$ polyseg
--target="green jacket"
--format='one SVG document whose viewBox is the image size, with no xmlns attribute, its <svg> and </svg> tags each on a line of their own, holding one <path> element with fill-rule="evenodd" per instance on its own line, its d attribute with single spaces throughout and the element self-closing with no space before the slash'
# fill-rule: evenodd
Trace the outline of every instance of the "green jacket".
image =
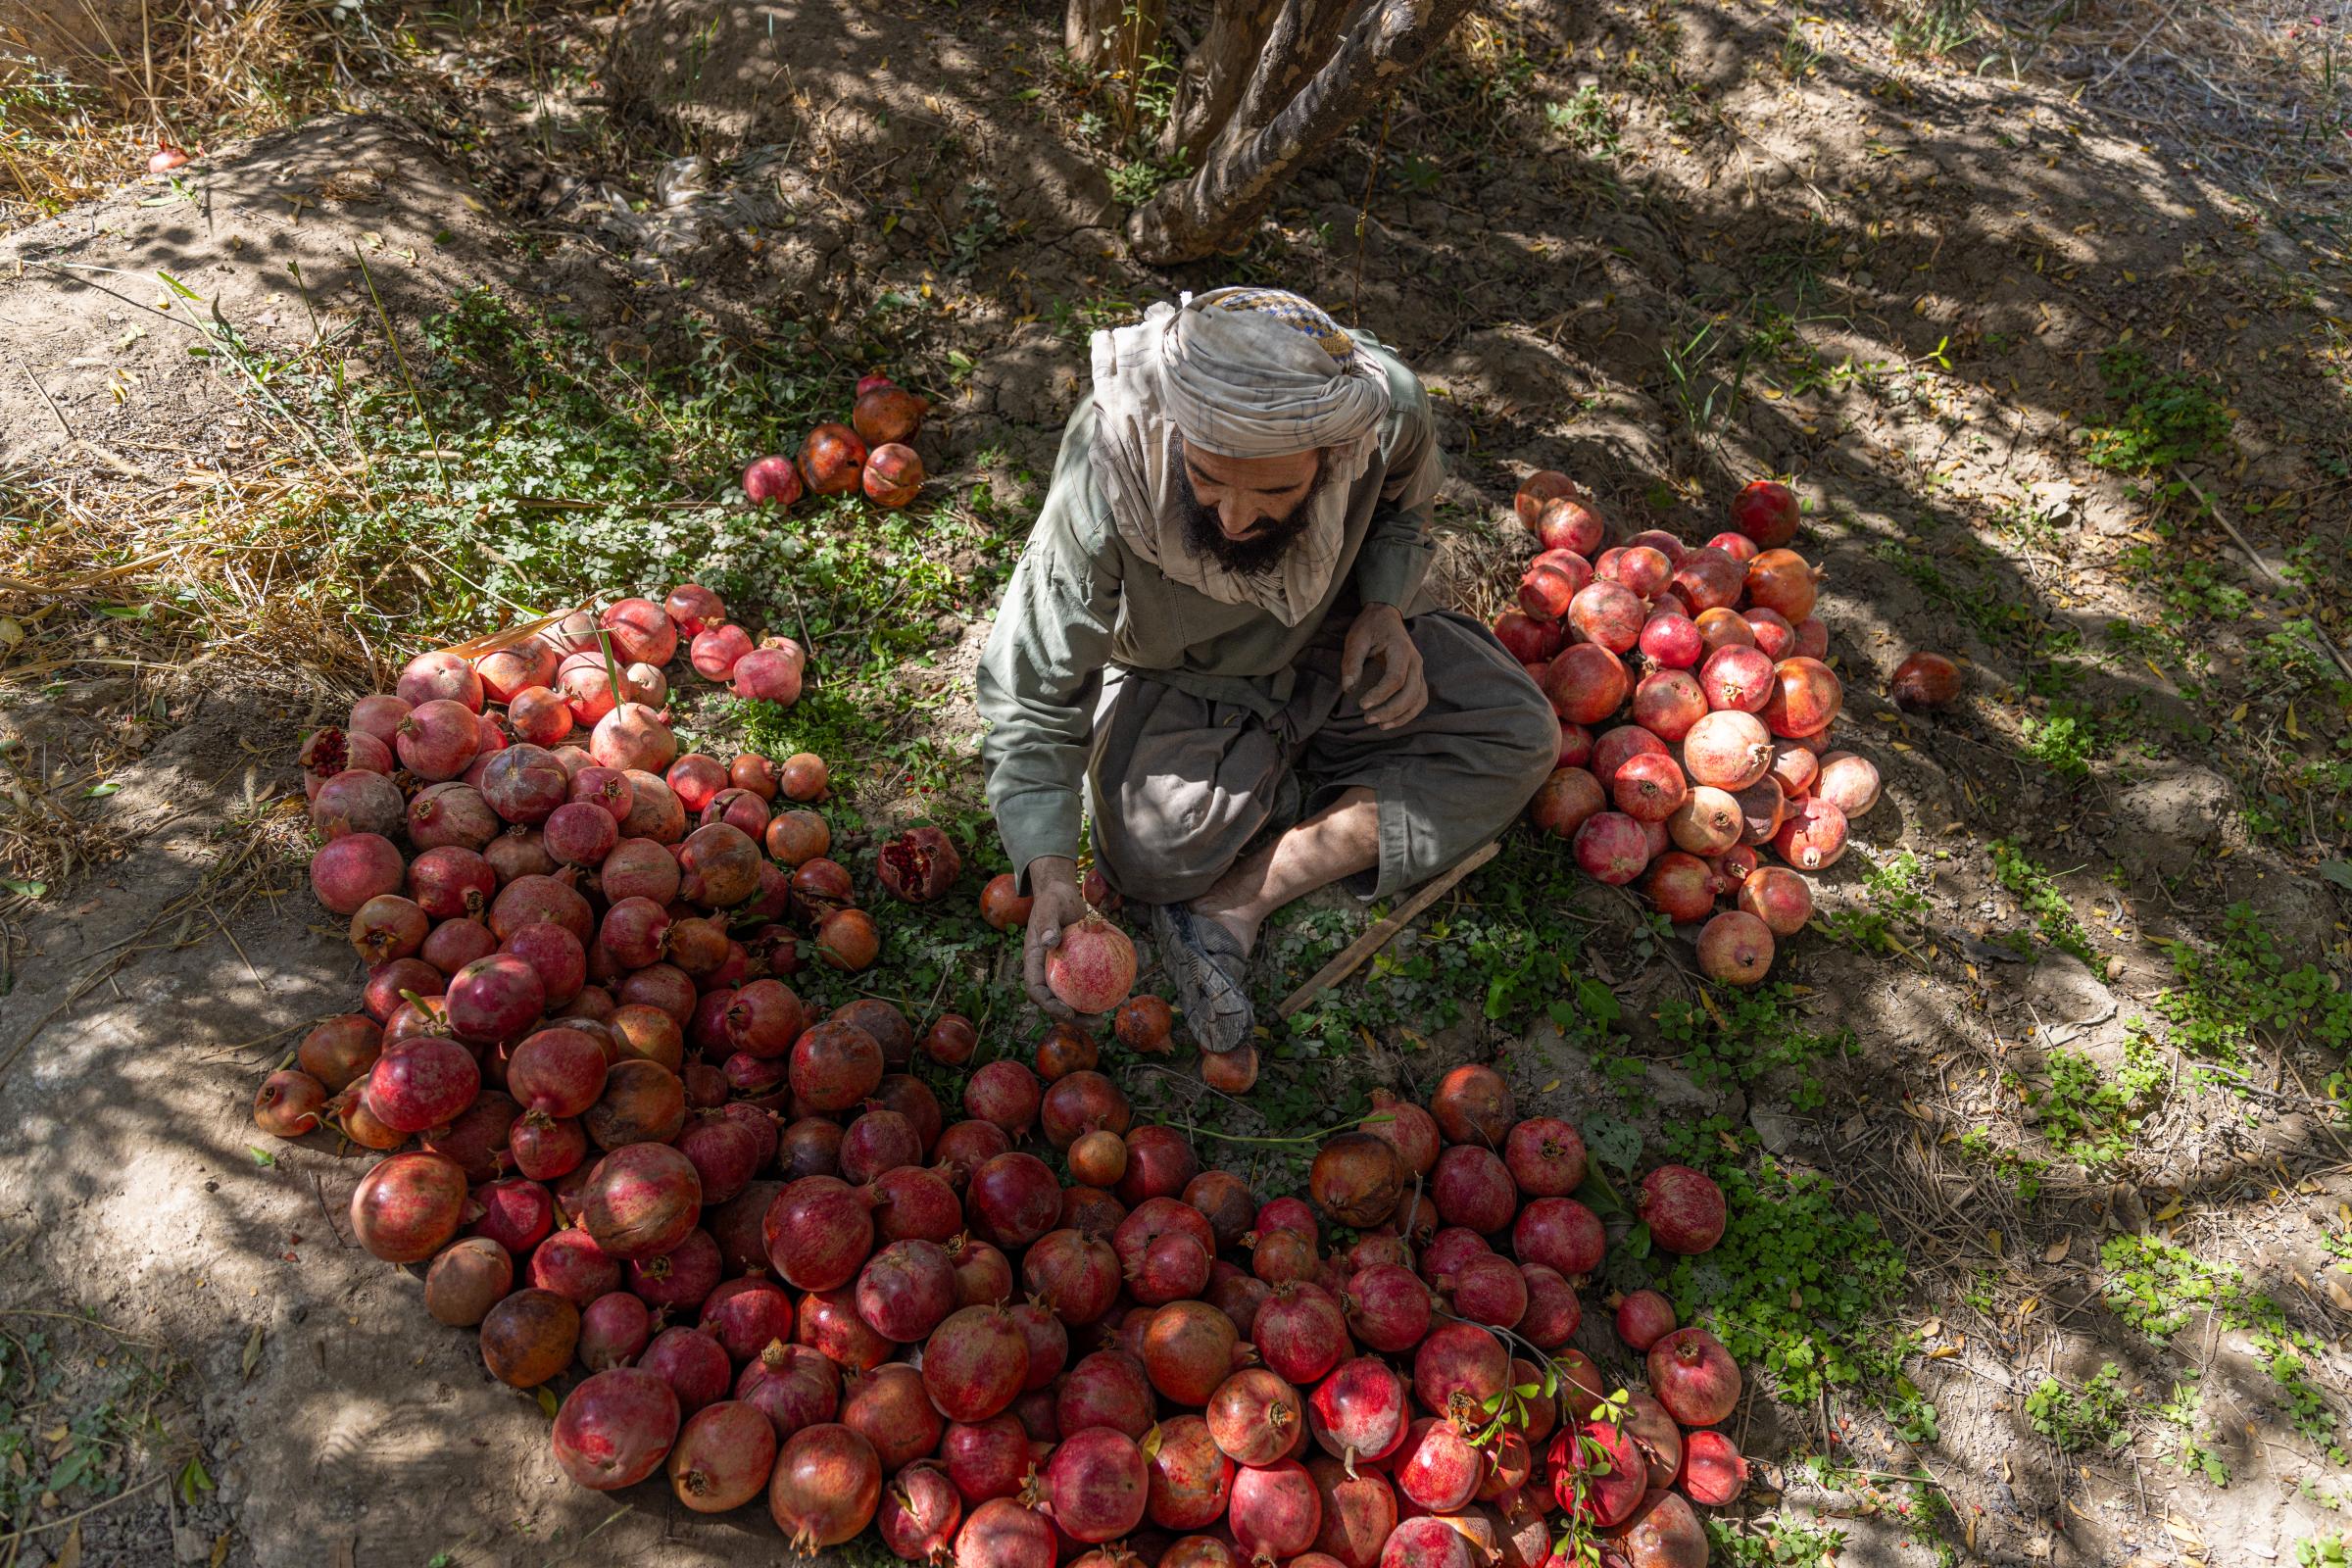
<svg viewBox="0 0 2352 1568">
<path fill-rule="evenodd" d="M 1222 604 L 1173 581 L 1132 552 L 1121 537 L 1090 465 L 1096 412 L 1091 392 L 1077 407 L 1066 426 L 1048 495 L 1002 604 L 976 674 L 977 705 L 990 729 L 982 745 L 988 795 L 1016 876 L 1041 856 L 1076 857 L 1082 824 L 1082 787 L 1101 674 L 1108 667 L 1136 670 L 1198 695 L 1272 715 L 1290 697 L 1292 664 L 1339 604 L 1388 604 L 1416 614 L 1432 551 L 1430 525 L 1443 471 L 1426 395 L 1414 374 L 1385 349 L 1369 344 L 1387 369 L 1393 404 L 1375 457 L 1351 491 L 1339 564 L 1321 607 L 1291 627 L 1254 606 Z"/>
</svg>

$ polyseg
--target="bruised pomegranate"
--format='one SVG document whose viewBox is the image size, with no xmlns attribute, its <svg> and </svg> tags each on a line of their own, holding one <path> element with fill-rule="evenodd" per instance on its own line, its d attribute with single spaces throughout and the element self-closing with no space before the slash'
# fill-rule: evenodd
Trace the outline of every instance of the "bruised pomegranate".
<svg viewBox="0 0 2352 1568">
<path fill-rule="evenodd" d="M 1394 1145 L 1371 1133 L 1358 1131 L 1341 1134 L 1327 1141 L 1314 1158 L 1309 1175 L 1309 1191 L 1315 1204 L 1336 1223 L 1359 1229 L 1379 1224 L 1390 1216 L 1402 1194 L 1404 1171 Z"/>
<path fill-rule="evenodd" d="M 662 1377 L 639 1368 L 620 1367 L 595 1373 L 575 1387 L 564 1400 L 553 1429 L 552 1442 L 556 1459 L 572 1481 L 591 1490 L 612 1491 L 631 1486 L 651 1475 L 667 1455 L 679 1430 L 680 1414 L 675 1394 Z"/>
<path fill-rule="evenodd" d="M 1842 687 L 1836 674 L 1818 660 L 1801 656 L 1782 661 L 1776 667 L 1774 687 L 1761 715 L 1773 734 L 1788 739 L 1810 736 L 1826 728 L 1837 718 L 1842 704 Z"/>
<path fill-rule="evenodd" d="M 697 1227 L 702 1194 L 699 1175 L 686 1156 L 665 1143 L 633 1143 L 611 1152 L 590 1171 L 583 1193 L 582 1225 L 602 1250 L 612 1256 L 629 1259 L 658 1257 L 682 1244 Z"/>
<path fill-rule="evenodd" d="M 1567 619 L 1588 643 L 1595 644 L 1615 655 L 1627 654 L 1636 646 L 1647 616 L 1647 606 L 1642 598 L 1622 584 L 1597 578 L 1576 594 L 1568 609 Z"/>
<path fill-rule="evenodd" d="M 1544 508 L 1555 500 L 1580 494 L 1579 487 L 1566 475 L 1553 470 L 1540 469 L 1531 472 L 1522 482 L 1514 497 L 1514 509 L 1521 523 L 1534 533 Z"/>
<path fill-rule="evenodd" d="M 1516 1117 L 1514 1100 L 1506 1081 L 1494 1068 L 1474 1063 L 1453 1068 L 1442 1080 L 1430 1099 L 1430 1111 L 1446 1142 L 1457 1144 L 1474 1144 L 1490 1149 L 1501 1148 Z"/>
<path fill-rule="evenodd" d="M 1769 771 L 1774 752 L 1771 733 L 1756 715 L 1737 710 L 1718 710 L 1699 719 L 1686 735 L 1682 745 L 1682 763 L 1692 782 L 1735 793 L 1755 783 Z"/>
<path fill-rule="evenodd" d="M 919 495 L 925 476 L 921 458 L 909 447 L 895 441 L 874 447 L 861 473 L 862 488 L 869 500 L 886 509 L 904 508 Z"/>
<path fill-rule="evenodd" d="M 1019 893 L 1016 880 L 1011 873 L 1000 873 L 984 886 L 980 900 L 980 911 L 984 920 L 994 929 L 1003 931 L 1026 925 L 1034 902 L 1033 898 Z"/>
<path fill-rule="evenodd" d="M 889 1362 L 847 1378 L 837 1419 L 869 1440 L 885 1472 L 894 1473 L 911 1461 L 934 1452 L 945 1430 L 945 1422 L 929 1401 L 919 1371 L 905 1362 Z"/>
<path fill-rule="evenodd" d="M 296 1070 L 282 1070 L 270 1074 L 258 1092 L 254 1103 L 254 1118 L 260 1130 L 287 1140 L 299 1137 L 318 1127 L 329 1095 L 325 1085 L 308 1073 Z"/>
<path fill-rule="evenodd" d="M 1389 1364 L 1375 1356 L 1358 1356 L 1343 1362 L 1315 1387 L 1307 1402 L 1308 1424 L 1319 1446 L 1352 1469 L 1359 1459 L 1381 1459 L 1394 1451 L 1404 1439 L 1411 1414 L 1409 1389 L 1403 1378 Z"/>
<path fill-rule="evenodd" d="M 1186 1413 L 1160 1422 L 1158 1442 L 1149 1454 L 1149 1488 L 1146 1512 L 1151 1523 L 1168 1531 L 1203 1530 L 1215 1524 L 1227 1510 L 1235 1468 L 1233 1461 L 1218 1448 L 1202 1417 Z"/>
<path fill-rule="evenodd" d="M 677 1498 L 688 1508 L 701 1513 L 722 1513 L 741 1506 L 757 1497 L 768 1483 L 778 1446 L 776 1431 L 765 1414 L 748 1402 L 722 1399 L 688 1415 L 668 1455 L 667 1472 Z"/>
</svg>

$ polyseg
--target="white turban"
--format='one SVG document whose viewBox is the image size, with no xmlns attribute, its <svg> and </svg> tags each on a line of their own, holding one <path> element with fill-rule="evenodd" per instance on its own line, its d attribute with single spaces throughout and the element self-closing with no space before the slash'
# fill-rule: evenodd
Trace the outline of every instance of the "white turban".
<svg viewBox="0 0 2352 1568">
<path fill-rule="evenodd" d="M 1378 427 L 1391 409 L 1386 372 L 1327 314 L 1299 295 L 1280 290 L 1237 286 L 1192 298 L 1157 318 L 1160 370 L 1165 406 L 1188 443 L 1212 453 L 1243 459 L 1287 455 L 1348 444 Z"/>
<path fill-rule="evenodd" d="M 1287 625 L 1297 625 L 1322 602 L 1336 570 L 1352 487 L 1376 453 L 1392 401 L 1381 363 L 1314 304 L 1288 291 L 1240 286 L 1152 307 L 1140 324 L 1097 332 L 1092 342 L 1097 419 L 1093 464 L 1123 540 L 1168 577 L 1224 604 L 1258 604 Z M 1245 575 L 1192 550 L 1182 536 L 1184 475 L 1178 439 L 1199 450 L 1243 459 L 1324 451 L 1323 482 L 1306 503 L 1307 524 L 1275 563 Z"/>
</svg>

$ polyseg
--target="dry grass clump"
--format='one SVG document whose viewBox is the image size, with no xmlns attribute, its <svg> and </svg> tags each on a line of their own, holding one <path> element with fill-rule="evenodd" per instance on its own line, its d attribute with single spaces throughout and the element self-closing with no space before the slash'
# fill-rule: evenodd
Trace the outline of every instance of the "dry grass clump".
<svg viewBox="0 0 2352 1568">
<path fill-rule="evenodd" d="M 153 0 L 125 5 L 119 0 L 63 0 L 52 7 L 0 7 L 0 230 L 40 219 L 145 172 L 149 156 L 165 141 L 194 152 L 223 139 L 271 129 L 335 105 L 361 55 L 389 54 L 387 43 L 369 32 L 362 10 L 341 21 L 326 0 Z"/>
</svg>

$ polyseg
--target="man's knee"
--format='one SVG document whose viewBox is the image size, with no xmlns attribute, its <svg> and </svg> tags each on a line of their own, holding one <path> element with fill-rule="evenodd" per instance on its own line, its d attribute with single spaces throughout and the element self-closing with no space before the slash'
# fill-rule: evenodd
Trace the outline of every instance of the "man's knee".
<svg viewBox="0 0 2352 1568">
<path fill-rule="evenodd" d="M 1094 836 L 1096 863 L 1113 889 L 1130 902 L 1147 905 L 1187 903 L 1205 894 L 1232 865 L 1234 857 L 1217 859 L 1202 859 L 1198 846 L 1139 841 L 1105 831 L 1098 820 Z"/>
<path fill-rule="evenodd" d="M 1247 836 L 1232 824 L 1201 825 L 1165 810 L 1150 790 L 1115 792 L 1093 821 L 1093 844 L 1097 864 L 1112 887 L 1125 898 L 1143 904 L 1186 903 L 1206 893 L 1234 862 Z"/>
</svg>

